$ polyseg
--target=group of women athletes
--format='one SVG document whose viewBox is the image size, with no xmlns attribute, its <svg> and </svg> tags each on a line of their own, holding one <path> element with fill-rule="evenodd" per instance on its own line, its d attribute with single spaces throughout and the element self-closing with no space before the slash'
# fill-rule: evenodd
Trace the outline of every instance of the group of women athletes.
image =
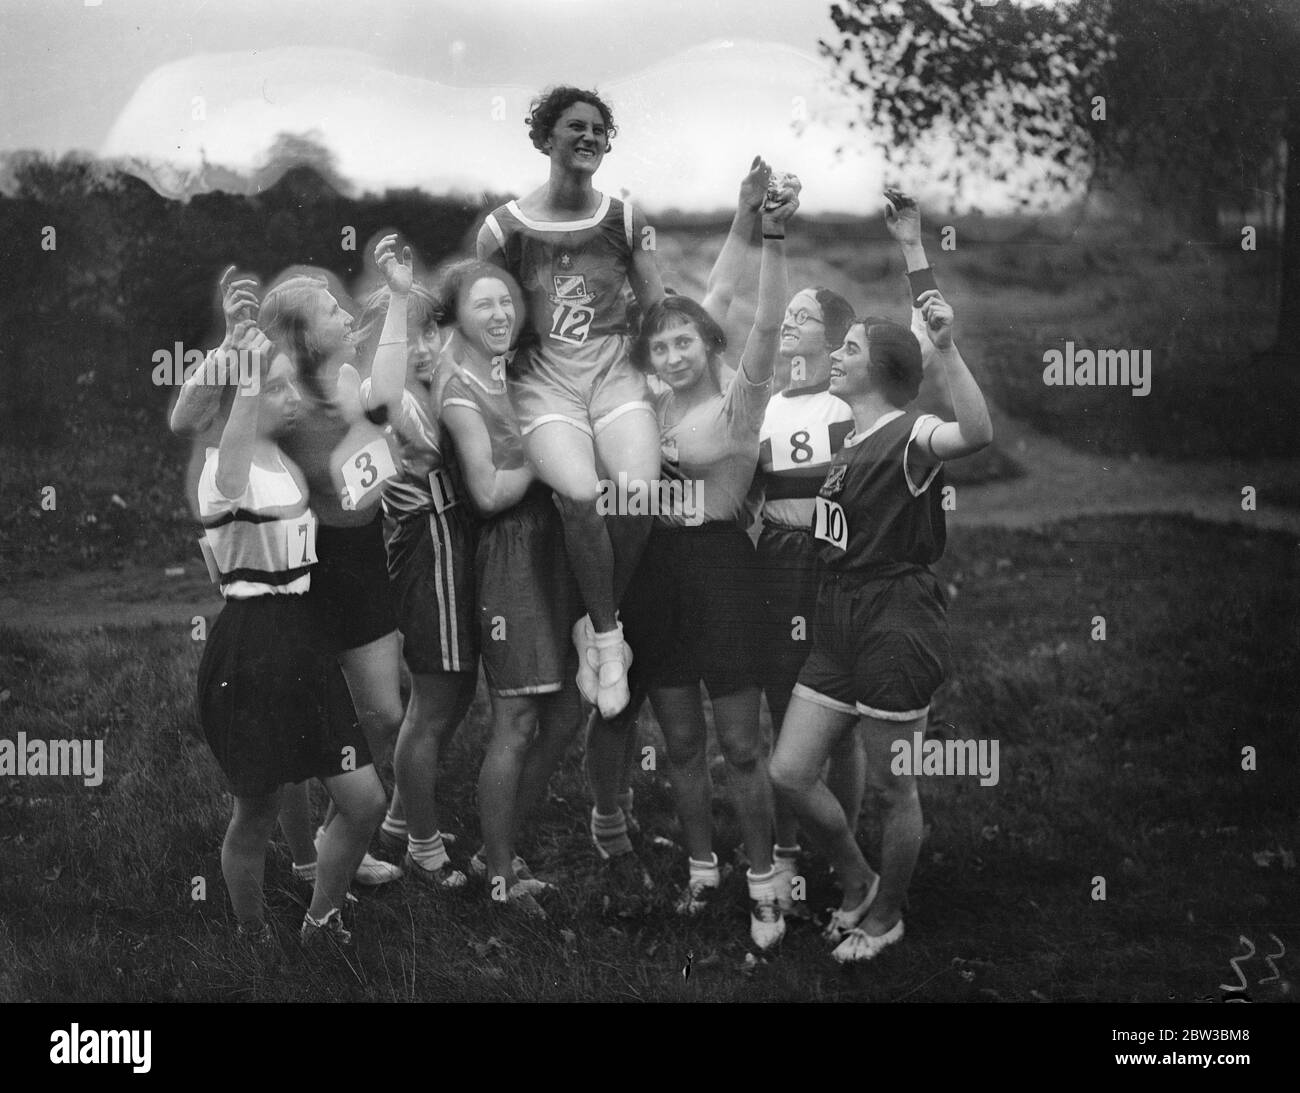
<svg viewBox="0 0 1300 1093">
<path fill-rule="evenodd" d="M 801 186 L 757 158 L 742 182 L 736 215 L 701 302 L 663 290 L 648 227 L 631 205 L 595 191 L 592 181 L 615 132 L 610 108 L 593 92 L 558 86 L 537 97 L 528 119 L 531 142 L 551 162 L 548 183 L 486 217 L 475 257 L 450 264 L 432 288 L 414 280 L 410 252 L 390 234 L 374 248 L 384 286 L 369 297 L 356 329 L 324 278 L 290 270 L 259 299 L 252 279 L 223 281 L 228 338 L 179 393 L 172 429 L 211 439 L 197 484 L 206 553 L 226 604 L 209 634 L 199 672 L 199 720 L 235 799 L 221 864 L 242 934 L 269 943 L 262 891 L 266 846 L 278 818 L 301 876 L 315 885 L 300 932 L 304 943 L 351 940 L 339 914 L 351 879 L 377 884 L 403 873 L 437 890 L 464 887 L 437 821 L 437 756 L 471 704 L 480 660 L 492 702 L 491 729 L 477 787 L 483 845 L 467 862 L 492 899 L 539 917 L 547 887 L 516 853 L 516 838 L 585 717 L 592 842 L 624 885 L 649 886 L 629 836 L 636 710 L 648 696 L 661 726 L 689 864 L 677 911 L 698 914 L 719 890 L 701 683 L 706 687 L 749 862 L 750 936 L 761 949 L 778 942 L 797 904 L 801 830 L 832 861 L 844 895 L 826 930 L 837 960 L 866 960 L 902 935 L 902 906 L 921 840 L 915 781 L 889 772 L 890 742 L 920 729 L 949 664 L 943 592 L 928 568 L 943 552 L 942 463 L 983 448 L 992 438 L 982 395 L 952 343 L 952 314 L 926 265 L 915 202 L 890 190 L 887 223 L 905 252 L 914 305 L 912 326 L 856 317 L 841 296 L 816 287 L 788 296 L 783 241 Z M 722 322 L 754 252 L 760 253 L 757 311 L 736 369 L 725 367 Z M 882 837 L 879 875 L 866 862 L 854 836 L 866 784 L 879 791 Z M 946 380 L 956 422 L 908 410 L 927 366 Z M 333 803 L 312 839 L 304 788 L 311 777 L 323 781 Z M 396 738 L 391 802 L 370 762 Z M 780 732 L 771 759 L 758 723 L 761 686 Z M 609 505 L 610 484 L 654 495 L 647 505 Z M 367 853 L 375 828 L 388 850 L 405 848 L 401 869 Z M 402 710 L 399 659 L 410 670 L 410 700 Z M 231 349 L 256 365 L 227 376 Z M 757 551 L 748 530 L 762 509 Z"/>
</svg>

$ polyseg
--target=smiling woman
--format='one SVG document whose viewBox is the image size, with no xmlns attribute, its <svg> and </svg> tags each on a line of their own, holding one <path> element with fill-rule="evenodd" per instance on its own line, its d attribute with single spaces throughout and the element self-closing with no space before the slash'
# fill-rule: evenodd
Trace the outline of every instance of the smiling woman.
<svg viewBox="0 0 1300 1093">
<path fill-rule="evenodd" d="M 625 671 L 630 659 L 615 612 L 645 545 L 650 526 L 644 516 L 602 517 L 597 463 L 610 475 L 649 483 L 657 472 L 656 428 L 645 379 L 629 362 L 627 310 L 622 289 L 629 283 L 643 311 L 664 295 L 653 255 L 653 233 L 630 204 L 597 192 L 591 183 L 616 131 L 610 107 L 593 91 L 559 86 L 534 99 L 528 121 L 531 144 L 551 161 L 549 182 L 521 200 L 509 202 L 488 215 L 478 238 L 478 255 L 511 273 L 528 297 L 529 311 L 510 390 L 525 450 L 540 480 L 554 491 L 563 519 L 565 540 L 588 613 L 574 625 L 573 639 L 579 653 L 578 686 L 607 719 L 626 708 L 630 695 Z"/>
</svg>

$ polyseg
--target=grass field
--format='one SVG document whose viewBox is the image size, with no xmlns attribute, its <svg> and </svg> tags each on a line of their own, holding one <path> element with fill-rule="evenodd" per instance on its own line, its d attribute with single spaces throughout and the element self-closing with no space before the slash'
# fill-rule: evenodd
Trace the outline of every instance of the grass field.
<svg viewBox="0 0 1300 1093">
<path fill-rule="evenodd" d="M 748 965 L 741 870 L 727 880 L 728 905 L 706 920 L 682 922 L 666 908 L 685 874 L 684 852 L 654 843 L 678 838 L 663 773 L 641 773 L 636 784 L 643 852 L 660 887 L 655 904 L 636 917 L 620 917 L 585 833 L 587 801 L 575 745 L 524 852 L 538 872 L 562 884 L 542 925 L 494 909 L 478 887 L 447 898 L 403 883 L 360 894 L 355 955 L 301 954 L 290 939 L 306 892 L 295 890 L 279 843 L 268 864 L 269 903 L 286 939 L 283 962 L 270 968 L 229 941 L 231 916 L 219 869 L 219 847 L 228 813 L 217 770 L 194 726 L 191 695 L 200 650 L 187 625 L 52 637 L 0 629 L 0 733 L 104 740 L 107 776 L 98 789 L 67 778 L 6 779 L 0 813 L 0 1000 L 929 1000 L 1183 1000 L 1219 996 L 1243 934 L 1267 952 L 1273 936 L 1300 952 L 1300 900 L 1296 900 L 1297 666 L 1300 583 L 1293 539 L 1170 519 L 1108 518 L 1062 523 L 1041 534 L 988 529 L 955 534 L 939 570 L 952 589 L 956 676 L 938 697 L 933 722 L 938 732 L 1000 740 L 1000 784 L 983 789 L 975 779 L 922 779 L 927 831 L 902 943 L 865 968 L 837 969 L 812 926 L 795 923 L 779 951 Z M 478 845 L 473 791 L 486 709 L 481 697 L 446 761 L 445 829 L 459 833 L 458 858 Z M 1257 1000 L 1293 999 L 1298 966 L 1294 954 L 1278 960 L 1281 978 L 1261 986 L 1262 961 L 1244 965 Z M 810 907 L 819 912 L 835 898 L 823 864 L 809 863 Z M 719 857 L 733 862 L 738 830 L 719 792 Z M 644 714 L 642 743 L 661 744 L 656 725 Z M 1106 618 L 1106 641 L 1090 639 L 1095 615 Z M 1242 770 L 1244 745 L 1256 748 L 1257 770 Z M 193 877 L 206 878 L 206 900 L 191 899 Z M 1106 900 L 1092 899 L 1096 877 L 1105 877 Z"/>
</svg>

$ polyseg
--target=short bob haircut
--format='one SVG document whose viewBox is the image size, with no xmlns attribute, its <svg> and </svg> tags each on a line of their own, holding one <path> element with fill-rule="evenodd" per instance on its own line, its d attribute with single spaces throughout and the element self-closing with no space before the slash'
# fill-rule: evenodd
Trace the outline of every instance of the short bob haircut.
<svg viewBox="0 0 1300 1093">
<path fill-rule="evenodd" d="M 365 301 L 356 339 L 357 358 L 368 365 L 372 363 L 388 310 L 390 291 L 385 285 L 370 294 Z M 417 330 L 424 330 L 440 324 L 443 320 L 438 301 L 433 292 L 417 280 L 412 284 L 407 303 L 408 335 Z"/>
<path fill-rule="evenodd" d="M 505 284 L 513 300 L 515 312 L 514 335 L 519 333 L 526 315 L 521 292 L 515 279 L 507 272 L 493 263 L 476 258 L 467 258 L 453 262 L 441 271 L 434 294 L 436 311 L 442 324 L 457 324 L 459 317 L 459 310 L 465 296 L 479 280 L 494 279 Z"/>
<path fill-rule="evenodd" d="M 811 289 L 822 310 L 824 336 L 827 353 L 832 352 L 841 346 L 850 325 L 854 320 L 854 309 L 843 297 L 831 290 L 819 286 Z"/>
<path fill-rule="evenodd" d="M 544 146 L 563 112 L 576 103 L 586 103 L 599 110 L 604 121 L 606 131 L 605 152 L 612 150 L 612 140 L 617 131 L 611 108 L 599 96 L 596 92 L 565 85 L 546 88 L 530 103 L 530 111 L 526 119 L 532 144 L 539 151 L 544 151 Z"/>
<path fill-rule="evenodd" d="M 922 357 L 919 342 L 909 327 L 883 318 L 868 316 L 854 320 L 851 326 L 863 325 L 866 338 L 870 377 L 873 385 L 882 390 L 893 404 L 901 408 L 917 397 L 923 376 Z"/>
<path fill-rule="evenodd" d="M 725 332 L 700 304 L 682 295 L 670 294 L 656 302 L 644 313 L 629 351 L 631 362 L 643 372 L 653 373 L 649 350 L 650 339 L 665 328 L 682 320 L 692 323 L 706 347 L 709 362 L 716 379 L 720 372 L 723 354 L 727 345 Z"/>
</svg>

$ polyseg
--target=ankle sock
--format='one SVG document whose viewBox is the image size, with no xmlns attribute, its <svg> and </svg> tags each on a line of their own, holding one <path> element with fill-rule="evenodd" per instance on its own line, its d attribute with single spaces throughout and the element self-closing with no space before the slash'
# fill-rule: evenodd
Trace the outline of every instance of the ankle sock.
<svg viewBox="0 0 1300 1093">
<path fill-rule="evenodd" d="M 408 838 L 408 850 L 412 859 L 422 868 L 432 871 L 439 869 L 450 862 L 441 832 L 436 832 L 432 837 L 425 839 Z"/>
<path fill-rule="evenodd" d="M 387 813 L 381 825 L 381 829 L 386 833 L 400 839 L 406 839 L 408 836 L 408 825 L 405 819 L 396 819 Z"/>
<path fill-rule="evenodd" d="M 766 873 L 757 874 L 747 869 L 746 876 L 749 898 L 755 901 L 775 901 L 777 897 L 777 870 L 774 864 Z"/>
<path fill-rule="evenodd" d="M 720 872 L 716 853 L 712 853 L 710 861 L 706 862 L 693 859 L 689 859 L 689 883 L 694 884 L 700 884 L 707 887 L 719 888 L 721 881 Z"/>
<path fill-rule="evenodd" d="M 631 852 L 633 848 L 628 835 L 627 818 L 621 806 L 614 814 L 607 816 L 600 813 L 593 807 L 591 815 L 591 829 L 593 837 L 601 851 L 607 856 L 612 857 Z"/>
</svg>

